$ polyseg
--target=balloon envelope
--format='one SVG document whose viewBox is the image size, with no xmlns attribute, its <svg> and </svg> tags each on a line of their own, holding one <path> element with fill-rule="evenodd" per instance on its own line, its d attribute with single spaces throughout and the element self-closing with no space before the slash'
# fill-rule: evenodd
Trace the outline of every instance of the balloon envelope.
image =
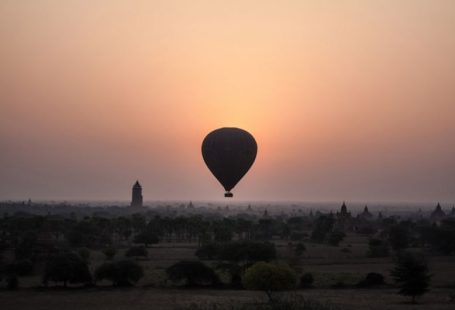
<svg viewBox="0 0 455 310">
<path fill-rule="evenodd" d="M 257 152 L 257 144 L 253 136 L 246 131 L 238 128 L 221 128 L 213 131 L 206 136 L 202 144 L 202 156 L 208 168 L 216 178 L 223 186 L 226 191 L 225 197 L 233 197 L 230 192 L 248 171 L 253 164 L 255 160 Z"/>
</svg>

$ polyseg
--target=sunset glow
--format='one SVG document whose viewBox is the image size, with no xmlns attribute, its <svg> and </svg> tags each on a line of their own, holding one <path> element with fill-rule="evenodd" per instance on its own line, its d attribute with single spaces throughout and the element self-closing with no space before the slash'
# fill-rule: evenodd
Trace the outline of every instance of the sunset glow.
<svg viewBox="0 0 455 310">
<path fill-rule="evenodd" d="M 128 199 L 131 185 L 138 178 L 144 186 L 144 200 L 199 200 L 222 199 L 223 190 L 205 166 L 200 153 L 202 140 L 208 132 L 221 127 L 241 127 L 254 135 L 258 144 L 258 156 L 252 169 L 234 190 L 237 200 L 292 200 L 455 201 L 455 0 L 373 1 L 269 1 L 259 0 L 225 1 L 202 0 L 124 1 L 60 1 L 56 0 L 22 1 L 11 0 L 0 2 L 0 199 Z"/>
</svg>

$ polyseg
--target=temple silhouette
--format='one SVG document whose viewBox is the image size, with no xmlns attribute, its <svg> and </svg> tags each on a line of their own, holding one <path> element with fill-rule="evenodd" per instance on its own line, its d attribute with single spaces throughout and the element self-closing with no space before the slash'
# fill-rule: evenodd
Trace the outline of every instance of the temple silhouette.
<svg viewBox="0 0 455 310">
<path fill-rule="evenodd" d="M 137 182 L 133 185 L 132 192 L 132 199 L 131 204 L 130 206 L 135 208 L 142 207 L 143 205 L 142 187 L 138 181 L 135 181 Z"/>
</svg>

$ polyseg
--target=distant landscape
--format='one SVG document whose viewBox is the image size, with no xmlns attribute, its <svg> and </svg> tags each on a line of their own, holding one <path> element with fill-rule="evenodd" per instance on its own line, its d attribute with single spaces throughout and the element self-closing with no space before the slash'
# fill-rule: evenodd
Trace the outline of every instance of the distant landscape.
<svg viewBox="0 0 455 310">
<path fill-rule="evenodd" d="M 425 254 L 432 277 L 429 292 L 418 298 L 418 302 L 424 309 L 452 309 L 455 301 L 455 209 L 451 206 L 411 205 L 395 208 L 388 204 L 373 207 L 347 204 L 315 204 L 305 203 L 288 205 L 231 203 L 149 203 L 154 207 L 131 208 L 120 203 L 116 206 L 103 203 L 90 204 L 24 202 L 2 202 L 0 225 L 2 268 L 1 296 L 2 304 L 12 309 L 55 309 L 64 308 L 73 309 L 122 309 L 126 307 L 134 309 L 150 309 L 151 304 L 161 309 L 242 309 L 249 306 L 267 305 L 267 295 L 260 291 L 245 289 L 242 279 L 247 269 L 257 261 L 267 261 L 289 266 L 297 278 L 294 289 L 273 293 L 280 298 L 302 298 L 324 309 L 405 309 L 410 307 L 408 296 L 399 296 L 397 284 L 391 275 L 398 253 L 406 250 Z M 102 267 L 125 261 L 132 263 L 132 277 L 123 282 L 115 282 L 110 275 L 103 275 Z M 69 273 L 60 274 L 58 266 L 52 271 L 52 264 L 62 264 L 68 269 L 75 260 L 79 262 L 78 277 Z M 183 263 L 190 264 L 188 269 L 207 268 L 197 274 L 191 274 L 181 264 L 178 275 L 171 273 L 172 267 Z M 380 278 L 371 282 L 371 273 Z"/>
</svg>

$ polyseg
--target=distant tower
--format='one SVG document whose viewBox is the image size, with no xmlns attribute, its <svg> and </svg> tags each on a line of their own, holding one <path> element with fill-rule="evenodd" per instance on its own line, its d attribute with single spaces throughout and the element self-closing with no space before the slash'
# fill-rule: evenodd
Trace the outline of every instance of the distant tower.
<svg viewBox="0 0 455 310">
<path fill-rule="evenodd" d="M 133 185 L 132 192 L 132 196 L 131 207 L 142 207 L 143 205 L 142 187 L 138 181 L 135 181 L 137 182 Z"/>
</svg>

